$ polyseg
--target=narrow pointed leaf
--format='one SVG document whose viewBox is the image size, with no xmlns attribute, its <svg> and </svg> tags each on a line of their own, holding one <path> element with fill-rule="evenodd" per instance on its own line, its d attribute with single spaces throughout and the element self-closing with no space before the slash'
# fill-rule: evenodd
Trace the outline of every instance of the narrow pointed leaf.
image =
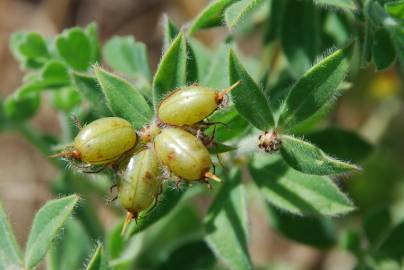
<svg viewBox="0 0 404 270">
<path fill-rule="evenodd" d="M 105 45 L 103 49 L 103 53 L 106 61 L 110 67 L 111 67 L 116 71 L 122 72 L 132 77 L 142 76 L 148 80 L 151 80 L 151 75 L 148 57 L 145 45 L 143 43 L 135 41 L 135 39 L 131 36 L 124 37 L 115 37 L 109 40 Z"/>
<path fill-rule="evenodd" d="M 179 30 L 178 28 L 170 18 L 169 18 L 165 13 L 163 17 L 163 21 L 164 39 L 163 37 L 164 43 L 164 51 L 168 48 L 174 39 L 175 39 L 179 32 Z"/>
<path fill-rule="evenodd" d="M 252 269 L 250 258 L 248 254 L 247 243 L 248 239 L 247 226 L 247 217 L 245 195 L 244 187 L 241 183 L 241 173 L 234 171 L 230 178 L 226 179 L 225 183 L 216 198 L 208 212 L 205 222 L 206 234 L 206 240 L 208 244 L 217 257 L 223 261 L 231 269 L 239 270 Z"/>
<path fill-rule="evenodd" d="M 232 30 L 238 26 L 240 24 L 250 15 L 262 4 L 266 1 L 263 0 L 242 0 L 238 2 L 233 4 L 225 10 L 225 14 L 224 16 L 226 24 L 230 30 Z"/>
<path fill-rule="evenodd" d="M 223 18 L 224 12 L 231 4 L 235 3 L 240 0 L 215 0 L 210 3 L 197 17 L 192 23 L 190 27 L 189 34 L 192 35 L 201 29 L 209 28 L 219 26 L 223 24 Z"/>
<path fill-rule="evenodd" d="M 249 166 L 252 177 L 260 189 L 264 197 L 269 203 L 278 208 L 297 215 L 305 215 L 318 216 L 322 215 L 329 216 L 335 216 L 347 213 L 355 209 L 352 203 L 337 187 L 330 178 L 324 176 L 308 175 L 297 171 L 291 168 L 283 161 L 279 157 L 263 155 L 256 155 L 251 165 Z"/>
<path fill-rule="evenodd" d="M 327 8 L 334 8 L 341 9 L 345 11 L 354 11 L 356 10 L 356 6 L 355 5 L 354 0 L 314 0 L 315 4 L 319 6 L 323 6 Z"/>
<path fill-rule="evenodd" d="M 372 45 L 372 53 L 373 61 L 377 68 L 377 70 L 383 70 L 388 68 L 394 63 L 396 58 L 396 54 L 395 49 L 388 32 L 385 29 L 381 28 L 374 33 L 374 39 Z"/>
<path fill-rule="evenodd" d="M 110 269 L 106 260 L 103 250 L 103 245 L 100 243 L 99 243 L 89 262 L 86 267 L 85 270 L 106 270 Z"/>
<path fill-rule="evenodd" d="M 107 104 L 110 109 L 115 115 L 126 119 L 132 123 L 135 128 L 140 128 L 149 122 L 152 116 L 152 112 L 151 109 L 141 93 L 125 80 L 104 70 L 97 66 L 94 69 L 95 74 L 107 101 Z"/>
<path fill-rule="evenodd" d="M 374 208 L 369 211 L 366 215 L 363 220 L 363 229 L 366 236 L 369 242 L 373 247 L 377 246 L 380 242 L 382 240 L 387 236 L 390 231 L 392 227 L 392 217 L 390 212 L 388 208 L 383 207 L 379 208 Z"/>
<path fill-rule="evenodd" d="M 283 50 L 295 77 L 299 77 L 308 69 L 309 69 L 319 53 L 320 45 L 320 30 L 318 9 L 316 9 L 312 1 L 303 1 L 289 0 L 286 5 L 281 30 L 281 41 Z"/>
<path fill-rule="evenodd" d="M 247 72 L 238 59 L 233 50 L 230 50 L 229 55 L 229 71 L 230 85 L 240 81 L 240 85 L 231 92 L 232 99 L 237 110 L 246 120 L 259 129 L 266 130 L 274 126 L 274 119 L 268 102 L 263 92 Z"/>
<path fill-rule="evenodd" d="M 387 258 L 394 259 L 401 263 L 401 262 L 404 257 L 404 251 L 403 247 L 404 237 L 404 220 L 392 228 L 392 229 L 387 235 L 384 241 L 379 245 L 377 249 L 374 253 L 376 257 L 383 258 Z"/>
<path fill-rule="evenodd" d="M 341 161 L 329 156 L 320 149 L 308 142 L 288 135 L 280 136 L 282 141 L 281 154 L 285 161 L 293 168 L 306 174 L 321 175 L 333 175 L 348 172 L 355 170 L 360 170 L 360 168 L 356 165 Z"/>
<path fill-rule="evenodd" d="M 177 87 L 184 86 L 186 82 L 186 62 L 187 58 L 186 43 L 185 38 L 183 33 L 180 33 L 171 44 L 169 48 L 165 52 L 161 60 L 153 81 L 153 101 L 155 109 L 159 105 L 161 100 L 172 91 L 174 91 Z"/>
<path fill-rule="evenodd" d="M 112 115 L 109 108 L 107 107 L 105 97 L 95 77 L 92 77 L 85 74 L 74 72 L 73 75 L 73 79 L 77 89 L 88 101 L 90 104 L 91 108 L 97 112 L 102 116 L 110 116 Z"/>
<path fill-rule="evenodd" d="M 322 108 L 324 104 L 330 101 L 338 95 L 338 85 L 344 80 L 349 68 L 349 60 L 352 50 L 352 45 L 342 49 L 338 50 L 325 58 L 319 62 L 306 72 L 295 84 L 290 91 L 285 101 L 281 114 L 279 125 L 284 128 L 288 128 L 292 127 L 313 115 Z"/>
<path fill-rule="evenodd" d="M 348 160 L 352 162 L 358 162 L 363 160 L 369 156 L 372 150 L 372 145 L 356 133 L 352 131 L 342 129 L 334 127 L 330 127 L 310 133 L 305 135 L 305 139 L 306 139 L 327 153 L 340 159 L 344 160 Z"/>
<path fill-rule="evenodd" d="M 22 264 L 22 260 L 20 247 L 19 247 L 6 214 L 1 203 L 0 204 L 0 269 L 18 269 Z"/>
<path fill-rule="evenodd" d="M 295 216 L 273 207 L 268 202 L 268 207 L 271 225 L 282 235 L 288 239 L 307 245 L 322 249 L 331 248 L 336 242 L 335 236 L 336 234 L 336 229 L 330 217 L 297 217 Z"/>
<path fill-rule="evenodd" d="M 228 58 L 229 60 L 228 53 L 229 49 L 233 47 L 231 44 L 221 44 L 215 51 L 213 54 L 212 59 L 207 72 L 203 75 L 205 75 L 201 83 L 206 86 L 218 89 L 225 89 L 228 85 L 228 80 L 229 74 L 227 68 L 222 68 L 228 66 Z"/>
<path fill-rule="evenodd" d="M 79 197 L 76 195 L 72 195 L 63 198 L 50 201 L 41 208 L 35 216 L 26 247 L 25 258 L 25 268 L 31 269 L 38 265 L 46 254 L 53 240 L 57 237 L 58 233 L 72 213 L 75 206 L 79 202 Z"/>
</svg>

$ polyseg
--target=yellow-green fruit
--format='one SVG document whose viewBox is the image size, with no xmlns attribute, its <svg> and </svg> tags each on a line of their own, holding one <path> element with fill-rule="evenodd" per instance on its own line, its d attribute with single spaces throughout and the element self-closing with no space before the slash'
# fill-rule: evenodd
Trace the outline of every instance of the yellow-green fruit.
<svg viewBox="0 0 404 270">
<path fill-rule="evenodd" d="M 156 153 L 160 161 L 171 171 L 176 175 L 186 180 L 196 180 L 203 179 L 205 175 L 210 169 L 212 164 L 209 152 L 208 151 L 201 141 L 191 134 L 179 128 L 165 128 L 159 135 L 155 137 L 154 144 Z"/>
<path fill-rule="evenodd" d="M 192 125 L 201 121 L 207 117 L 215 111 L 222 100 L 219 96 L 219 91 L 210 88 L 199 86 L 189 86 L 187 87 L 181 88 L 164 99 L 159 106 L 158 111 L 158 119 L 164 123 L 176 126 Z"/>
<path fill-rule="evenodd" d="M 121 205 L 136 217 L 138 213 L 149 208 L 161 190 L 161 186 L 162 182 L 159 162 L 153 149 L 145 149 L 133 156 L 130 160 L 123 174 L 123 176 L 119 184 L 119 190 L 118 197 Z"/>
<path fill-rule="evenodd" d="M 108 117 L 95 120 L 80 130 L 74 141 L 74 147 L 80 154 L 80 160 L 87 163 L 95 165 L 104 164 L 111 162 L 119 158 L 124 153 L 136 145 L 137 137 L 135 130 L 129 122 L 123 119 L 116 117 Z"/>
</svg>

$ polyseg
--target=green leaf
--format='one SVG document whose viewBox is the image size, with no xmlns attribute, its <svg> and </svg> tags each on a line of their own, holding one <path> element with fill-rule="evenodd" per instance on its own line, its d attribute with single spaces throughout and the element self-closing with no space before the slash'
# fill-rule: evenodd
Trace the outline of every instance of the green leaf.
<svg viewBox="0 0 404 270">
<path fill-rule="evenodd" d="M 219 26 L 223 24 L 223 19 L 224 13 L 227 7 L 228 7 L 234 3 L 238 2 L 240 0 L 217 0 L 211 2 L 196 18 L 192 23 L 189 29 L 189 34 L 191 35 L 195 34 L 198 30 L 214 27 Z"/>
<path fill-rule="evenodd" d="M 85 32 L 90 42 L 91 52 L 91 63 L 95 63 L 100 61 L 101 59 L 101 53 L 99 36 L 98 35 L 97 24 L 93 22 L 86 26 Z"/>
<path fill-rule="evenodd" d="M 90 102 L 91 108 L 97 112 L 102 116 L 111 116 L 111 113 L 109 109 L 106 104 L 105 97 L 100 86 L 95 78 L 81 73 L 73 72 L 73 78 L 74 82 L 79 92 Z"/>
<path fill-rule="evenodd" d="M 231 146 L 216 142 L 215 141 L 211 147 L 208 147 L 209 153 L 214 154 L 218 154 L 227 152 L 232 151 L 238 149 L 235 147 Z"/>
<path fill-rule="evenodd" d="M 92 63 L 91 61 L 92 57 L 92 46 L 90 41 L 85 32 L 80 27 L 76 27 L 65 31 L 60 35 L 56 38 L 55 42 L 57 50 L 61 57 L 73 68 L 80 71 L 85 71 L 89 68 Z"/>
<path fill-rule="evenodd" d="M 52 60 L 48 62 L 47 62 L 42 69 L 41 73 L 41 77 L 44 82 L 44 84 L 48 87 L 53 87 L 66 86 L 70 84 L 70 79 L 68 70 L 66 66 L 61 62 L 57 60 Z"/>
<path fill-rule="evenodd" d="M 356 6 L 353 0 L 314 0 L 314 2 L 316 5 L 323 6 L 329 8 L 334 8 L 341 9 L 345 11 L 354 11 L 356 10 Z"/>
<path fill-rule="evenodd" d="M 110 67 L 117 71 L 125 73 L 131 76 L 144 76 L 147 80 L 151 80 L 151 75 L 149 63 L 146 48 L 144 44 L 140 42 L 136 42 L 133 36 L 127 36 L 125 37 L 114 37 L 108 41 L 105 45 L 103 49 L 103 53 L 106 61 Z"/>
<path fill-rule="evenodd" d="M 396 58 L 396 54 L 394 46 L 391 41 L 389 34 L 385 29 L 381 28 L 374 33 L 374 39 L 372 45 L 372 51 L 373 61 L 379 71 L 386 69 L 391 66 L 394 62 Z"/>
<path fill-rule="evenodd" d="M 0 269 L 18 269 L 22 264 L 21 251 L 16 240 L 10 224 L 7 218 L 7 214 L 5 212 L 1 203 L 0 204 Z"/>
<path fill-rule="evenodd" d="M 270 11 L 269 18 L 266 20 L 264 33 L 263 40 L 264 44 L 270 43 L 279 37 L 280 37 L 282 24 L 285 12 L 285 8 L 287 1 L 283 0 L 272 0 L 270 4 Z"/>
<path fill-rule="evenodd" d="M 230 85 L 240 81 L 240 85 L 230 93 L 235 107 L 240 114 L 253 125 L 259 129 L 266 130 L 274 126 L 274 119 L 268 102 L 263 92 L 247 72 L 238 59 L 233 50 L 229 50 L 229 71 Z"/>
<path fill-rule="evenodd" d="M 360 168 L 352 164 L 338 160 L 325 154 L 321 149 L 306 141 L 287 135 L 282 135 L 281 138 L 282 141 L 281 154 L 285 161 L 293 168 L 306 174 L 321 175 L 333 175 L 347 172 L 355 170 L 360 170 Z"/>
<path fill-rule="evenodd" d="M 333 246 L 336 242 L 335 236 L 336 234 L 336 229 L 331 219 L 326 217 L 297 217 L 287 213 L 285 213 L 280 210 L 275 208 L 268 204 L 268 207 L 271 225 L 280 233 L 287 238 L 294 241 L 307 245 L 322 249 L 325 249 Z"/>
<path fill-rule="evenodd" d="M 18 91 L 13 94 L 9 96 L 4 100 L 3 104 L 3 108 L 5 116 L 11 120 L 18 122 L 22 122 L 27 120 L 34 116 L 38 111 L 40 106 L 41 100 L 40 95 L 34 92 L 21 95 Z"/>
<path fill-rule="evenodd" d="M 206 236 L 205 237 L 208 244 L 217 257 L 221 259 L 230 269 L 244 270 L 245 269 L 252 269 L 251 261 L 248 253 L 247 244 L 248 235 L 247 222 L 247 213 L 244 188 L 241 182 L 241 173 L 238 171 L 233 171 L 231 176 L 226 179 L 220 191 L 208 212 L 205 221 Z"/>
<path fill-rule="evenodd" d="M 165 14 L 163 16 L 164 40 L 164 42 L 163 40 L 164 46 L 164 51 L 168 48 L 179 33 L 179 29 L 178 28 L 170 18 Z"/>
<path fill-rule="evenodd" d="M 249 167 L 252 177 L 260 189 L 264 197 L 268 202 L 277 207 L 288 212 L 299 215 L 306 215 L 317 216 L 321 215 L 330 216 L 335 216 L 347 213 L 355 209 L 352 203 L 337 187 L 330 178 L 323 176 L 309 175 L 301 173 L 289 167 L 278 156 L 269 156 L 266 154 L 255 155 L 252 163 Z"/>
<path fill-rule="evenodd" d="M 388 208 L 383 207 L 379 207 L 370 210 L 366 215 L 363 220 L 363 228 L 366 236 L 371 245 L 374 247 L 380 244 L 381 241 L 387 236 L 390 231 L 392 227 L 392 219 L 391 214 Z"/>
<path fill-rule="evenodd" d="M 183 200 L 166 216 L 157 223 L 147 229 L 143 239 L 141 252 L 137 255 L 136 267 L 143 269 L 154 269 L 167 259 L 170 254 L 185 244 L 202 238 L 204 234 L 199 213 L 191 203 L 189 199 Z M 158 249 L 156 249 L 156 243 L 160 243 Z M 185 264 L 184 266 L 189 266 Z"/>
<path fill-rule="evenodd" d="M 13 53 L 16 58 L 23 62 L 23 64 L 27 65 L 27 62 L 35 62 L 39 66 L 45 63 L 49 58 L 49 54 L 46 42 L 40 34 L 33 32 L 27 33 L 23 33 L 19 32 L 15 33 L 11 36 L 10 42 L 10 46 Z"/>
<path fill-rule="evenodd" d="M 211 57 L 213 52 L 209 49 L 203 44 L 197 40 L 195 39 L 189 39 L 188 41 L 188 45 L 192 50 L 195 56 L 197 68 L 198 76 L 198 82 L 201 82 L 202 85 L 209 86 L 205 84 L 202 84 L 202 81 L 207 73 L 210 67 L 210 65 L 212 61 Z M 224 79 L 227 83 L 226 77 Z M 228 70 L 226 69 L 221 69 L 224 70 Z"/>
<path fill-rule="evenodd" d="M 128 235 L 132 235 L 138 233 L 142 231 L 166 215 L 175 207 L 180 200 L 184 192 L 181 192 L 176 189 L 166 188 L 162 195 L 160 197 L 160 201 L 155 208 L 149 211 L 144 211 L 139 214 L 139 218 L 137 223 L 132 223 L 128 229 Z"/>
<path fill-rule="evenodd" d="M 49 250 L 47 257 L 47 270 L 63 270 L 80 269 L 84 260 L 86 259 L 92 247 L 90 239 L 86 233 L 85 229 L 77 219 L 73 218 L 68 220 L 65 224 L 62 235 L 61 235 L 60 239 L 56 240 L 52 247 Z"/>
<path fill-rule="evenodd" d="M 126 119 L 132 123 L 135 128 L 141 128 L 146 124 L 148 124 L 152 116 L 152 112 L 151 109 L 141 93 L 128 82 L 121 78 L 108 72 L 97 66 L 94 66 L 94 71 L 98 81 L 104 93 L 108 106 L 115 115 Z"/>
<path fill-rule="evenodd" d="M 312 64 L 315 60 L 319 52 L 320 46 L 320 41 L 319 30 L 320 30 L 318 13 L 313 4 L 312 1 L 303 1 L 289 0 L 286 5 L 281 30 L 281 41 L 283 50 L 292 70 L 293 74 L 297 77 L 301 76 Z"/>
<path fill-rule="evenodd" d="M 381 244 L 375 252 L 375 256 L 385 258 L 390 258 L 395 259 L 401 262 L 404 256 L 403 241 L 404 243 L 404 222 L 401 222 L 393 228 L 386 238 Z"/>
<path fill-rule="evenodd" d="M 45 255 L 55 237 L 56 238 L 59 231 L 72 213 L 75 206 L 79 202 L 79 197 L 76 195 L 73 195 L 54 200 L 48 202 L 39 210 L 35 216 L 31 230 L 27 241 L 25 257 L 25 268 L 32 269 L 38 265 Z"/>
<path fill-rule="evenodd" d="M 186 82 L 186 62 L 187 54 L 185 37 L 181 31 L 165 52 L 161 60 L 158 68 L 155 74 L 153 82 L 153 99 L 154 107 L 157 108 L 161 100 L 172 91 L 174 91 L 177 87 L 184 86 Z"/>
<path fill-rule="evenodd" d="M 205 242 L 201 241 L 197 241 L 195 242 L 189 243 L 182 246 L 175 250 L 165 261 L 155 268 L 157 270 L 165 270 L 169 269 L 182 270 L 192 270 L 211 269 L 214 264 L 216 260 L 214 255 Z"/>
<path fill-rule="evenodd" d="M 202 85 L 218 89 L 225 89 L 228 85 L 228 77 L 229 77 L 227 68 L 222 68 L 228 66 L 228 59 L 229 61 L 228 53 L 229 49 L 234 46 L 231 44 L 221 44 L 212 55 L 212 59 L 207 72 L 203 75 L 205 75 L 201 82 Z"/>
<path fill-rule="evenodd" d="M 337 94 L 338 96 L 338 85 L 344 80 L 349 68 L 349 60 L 353 47 L 352 45 L 342 49 L 338 50 L 325 58 L 319 62 L 306 72 L 296 83 L 290 91 L 285 101 L 280 119 L 279 125 L 284 128 L 288 128 L 292 127 L 313 115 L 322 108 L 324 104 L 334 99 Z"/>
<path fill-rule="evenodd" d="M 324 129 L 313 132 L 305 135 L 305 139 L 306 139 L 323 150 L 324 151 L 329 154 L 343 160 L 348 160 L 352 162 L 358 162 L 363 160 L 369 156 L 372 150 L 372 145 L 361 137 L 356 133 L 352 131 L 342 129 L 335 127 L 330 127 Z"/>
<path fill-rule="evenodd" d="M 100 243 L 98 243 L 97 247 L 91 258 L 89 262 L 85 268 L 85 270 L 105 270 L 110 269 L 108 266 L 103 250 L 103 245 Z"/>
<path fill-rule="evenodd" d="M 385 3 L 384 8 L 387 13 L 391 16 L 402 20 L 404 19 L 404 0 L 397 0 L 399 1 L 394 1 Z"/>
<path fill-rule="evenodd" d="M 214 128 L 213 127 L 208 130 L 208 135 L 213 135 L 213 128 L 215 130 L 214 137 L 216 142 L 225 142 L 245 134 L 249 127 L 249 123 L 243 118 L 240 115 L 232 105 L 231 107 L 225 110 L 220 110 L 214 113 L 214 115 L 209 118 L 209 121 L 220 123 L 223 123 L 224 125 L 219 124 Z"/>
<path fill-rule="evenodd" d="M 225 12 L 224 16 L 226 24 L 230 30 L 233 30 L 240 24 L 244 21 L 246 17 L 250 16 L 259 6 L 265 2 L 264 0 L 242 0 L 233 4 L 226 9 Z"/>
<path fill-rule="evenodd" d="M 80 104 L 82 99 L 80 94 L 75 87 L 66 87 L 64 88 L 55 90 L 51 92 L 51 101 L 53 106 L 58 110 L 68 112 L 72 110 L 77 106 Z"/>
</svg>

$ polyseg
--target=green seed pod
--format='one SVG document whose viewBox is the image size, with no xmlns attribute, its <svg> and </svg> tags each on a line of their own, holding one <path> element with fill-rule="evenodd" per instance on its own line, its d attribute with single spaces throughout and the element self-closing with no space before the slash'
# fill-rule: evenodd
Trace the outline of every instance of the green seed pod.
<svg viewBox="0 0 404 270">
<path fill-rule="evenodd" d="M 155 137 L 154 144 L 157 156 L 162 163 L 165 166 L 176 175 L 186 180 L 197 180 L 204 179 L 209 176 L 207 175 L 212 165 L 212 162 L 208 151 L 201 141 L 191 134 L 179 128 L 164 128 L 159 135 Z"/>
<path fill-rule="evenodd" d="M 213 113 L 223 101 L 227 93 L 236 87 L 240 83 L 237 83 L 221 92 L 214 89 L 196 85 L 193 85 L 181 88 L 174 92 L 163 100 L 158 107 L 158 119 L 162 122 L 167 124 L 176 126 L 193 125 L 203 120 Z"/>
<path fill-rule="evenodd" d="M 131 157 L 123 173 L 123 175 L 118 187 L 119 190 L 118 197 L 121 204 L 134 218 L 137 218 L 138 213 L 149 208 L 153 203 L 158 195 L 161 191 L 162 183 L 160 165 L 155 153 L 153 149 L 144 149 Z"/>
<path fill-rule="evenodd" d="M 86 163 L 94 165 L 106 164 L 119 158 L 123 154 L 135 146 L 137 141 L 137 136 L 135 130 L 129 122 L 121 118 L 115 117 L 109 117 L 103 118 L 94 121 L 82 128 L 74 140 L 74 150 L 70 152 L 76 152 L 72 157 L 80 160 Z M 68 157 L 68 153 L 64 155 Z"/>
</svg>

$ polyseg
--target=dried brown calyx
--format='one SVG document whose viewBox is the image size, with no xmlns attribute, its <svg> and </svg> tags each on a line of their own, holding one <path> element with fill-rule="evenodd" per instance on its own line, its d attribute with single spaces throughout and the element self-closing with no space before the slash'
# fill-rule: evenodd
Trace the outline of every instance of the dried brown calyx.
<svg viewBox="0 0 404 270">
<path fill-rule="evenodd" d="M 278 151 L 279 150 L 282 143 L 278 133 L 275 131 L 265 131 L 265 133 L 260 135 L 258 139 L 259 140 L 258 147 L 268 153 L 273 153 Z"/>
</svg>

